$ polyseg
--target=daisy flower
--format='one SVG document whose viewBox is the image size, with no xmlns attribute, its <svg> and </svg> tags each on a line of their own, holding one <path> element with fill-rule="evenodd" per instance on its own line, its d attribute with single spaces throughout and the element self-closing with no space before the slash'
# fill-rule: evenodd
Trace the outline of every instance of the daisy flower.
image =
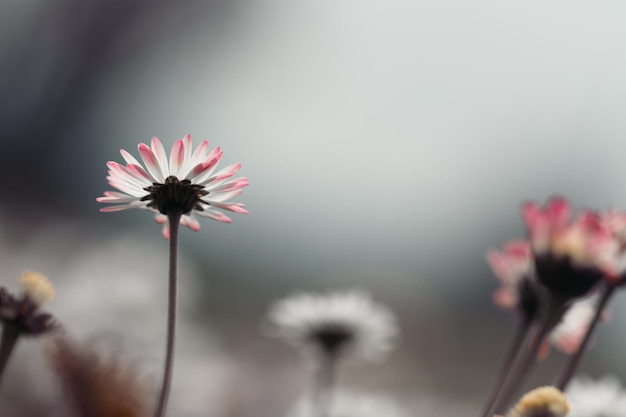
<svg viewBox="0 0 626 417">
<path fill-rule="evenodd" d="M 30 336 L 37 336 L 51 331 L 58 328 L 51 315 L 40 311 L 40 308 L 43 303 L 51 299 L 54 295 L 54 290 L 47 278 L 37 272 L 23 272 L 20 281 L 23 293 L 21 297 L 15 296 L 10 293 L 4 288 L 0 286 L 0 321 L 3 325 L 5 329 L 10 328 L 16 331 L 19 335 Z"/>
<path fill-rule="evenodd" d="M 125 150 L 120 151 L 126 165 L 111 161 L 107 162 L 108 172 L 107 179 L 110 185 L 119 191 L 106 191 L 102 197 L 96 198 L 99 203 L 115 204 L 99 210 L 103 212 L 110 212 L 136 208 L 151 210 L 156 213 L 155 220 L 163 226 L 162 233 L 165 238 L 169 238 L 168 214 L 182 214 L 180 224 L 198 232 L 200 225 L 195 216 L 207 217 L 222 222 L 228 223 L 232 220 L 218 209 L 244 214 L 248 213 L 242 204 L 227 201 L 241 193 L 243 188 L 249 184 L 246 178 L 231 178 L 240 168 L 242 164 L 233 164 L 215 172 L 223 152 L 217 147 L 209 152 L 208 142 L 204 141 L 193 151 L 190 134 L 183 138 L 175 142 L 168 158 L 165 149 L 158 138 L 152 137 L 151 146 L 142 143 L 138 145 L 138 150 L 144 165 Z"/>
<path fill-rule="evenodd" d="M 392 346 L 392 342 L 398 333 L 395 318 L 388 309 L 372 300 L 368 294 L 357 291 L 333 292 L 325 295 L 306 293 L 297 294 L 275 303 L 269 314 L 269 320 L 273 326 L 274 334 L 291 344 L 306 351 L 330 355 L 350 353 L 355 356 L 370 360 L 380 359 Z"/>
<path fill-rule="evenodd" d="M 551 198 L 543 209 L 532 202 L 523 206 L 522 213 L 528 232 L 531 250 L 533 254 L 537 279 L 556 296 L 563 299 L 575 298 L 586 294 L 603 278 L 613 282 L 619 274 L 617 259 L 617 244 L 610 232 L 602 225 L 598 216 L 590 212 L 583 212 L 573 219 L 569 203 L 564 198 Z"/>
<path fill-rule="evenodd" d="M 519 309 L 526 319 L 531 319 L 539 307 L 540 299 L 535 282 L 532 256 L 528 241 L 515 240 L 506 243 L 502 251 L 494 250 L 487 251 L 487 261 L 493 272 L 502 285 L 494 291 L 493 300 L 498 307 L 508 310 Z M 569 307 L 560 323 L 553 329 L 548 339 L 551 345 L 563 353 L 570 355 L 577 351 L 585 335 L 594 316 L 599 298 L 597 294 L 574 302 Z M 539 357 L 545 357 L 548 352 L 548 345 L 544 343 Z"/>
<path fill-rule="evenodd" d="M 2 327 L 2 336 L 0 340 L 0 381 L 16 345 L 21 336 L 28 336 L 32 337 L 39 336 L 56 330 L 58 326 L 50 314 L 40 312 L 41 305 L 53 297 L 55 291 L 47 278 L 37 272 L 24 272 L 21 277 L 22 295 L 17 297 L 8 292 L 5 288 L 0 287 L 0 323 Z"/>
</svg>

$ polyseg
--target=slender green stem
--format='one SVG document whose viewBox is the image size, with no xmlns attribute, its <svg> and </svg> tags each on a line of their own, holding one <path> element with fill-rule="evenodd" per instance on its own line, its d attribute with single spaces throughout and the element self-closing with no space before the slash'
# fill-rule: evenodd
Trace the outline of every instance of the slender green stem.
<svg viewBox="0 0 626 417">
<path fill-rule="evenodd" d="M 329 417 L 332 398 L 332 394 L 335 382 L 337 358 L 335 353 L 324 352 L 320 354 L 318 363 L 315 372 L 313 384 L 313 403 L 314 411 L 313 415 L 316 417 Z"/>
<path fill-rule="evenodd" d="M 496 405 L 495 409 L 496 414 L 504 414 L 505 409 L 511 402 L 518 389 L 522 386 L 532 370 L 542 343 L 553 327 L 558 323 L 564 312 L 565 302 L 554 297 L 549 297 L 546 301 L 545 313 L 542 321 L 532 338 L 530 347 L 520 359 L 513 372 L 510 372 L 503 385 L 504 385 Z"/>
<path fill-rule="evenodd" d="M 168 315 L 167 322 L 166 351 L 162 381 L 156 406 L 155 417 L 164 417 L 171 384 L 175 341 L 175 333 L 177 302 L 177 257 L 178 233 L 181 217 L 180 213 L 167 214 L 170 230 L 169 245 L 169 269 L 168 292 Z"/>
<path fill-rule="evenodd" d="M 607 303 L 616 290 L 617 286 L 609 284 L 605 286 L 600 300 L 594 315 L 581 344 L 576 352 L 569 360 L 563 372 L 559 377 L 555 386 L 562 391 L 564 391 L 577 369 L 591 339 L 593 332 L 600 320 L 603 311 Z"/>
<path fill-rule="evenodd" d="M 503 387 L 503 384 L 508 374 L 511 370 L 525 340 L 531 326 L 532 320 L 526 318 L 518 327 L 514 336 L 511 341 L 501 368 L 497 377 L 491 393 L 483 409 L 482 417 L 488 417 L 493 415 L 491 411 Z"/>
<path fill-rule="evenodd" d="M 19 339 L 20 333 L 17 327 L 11 324 L 6 324 L 3 326 L 2 337 L 0 343 L 0 384 L 1 382 L 4 371 L 14 349 L 16 344 Z"/>
</svg>

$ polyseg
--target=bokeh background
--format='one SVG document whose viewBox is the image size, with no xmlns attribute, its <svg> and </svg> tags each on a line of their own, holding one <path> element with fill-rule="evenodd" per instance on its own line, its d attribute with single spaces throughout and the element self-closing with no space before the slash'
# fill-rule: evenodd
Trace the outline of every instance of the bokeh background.
<svg viewBox="0 0 626 417">
<path fill-rule="evenodd" d="M 579 207 L 626 209 L 626 81 L 626 5 L 621 1 L 533 0 L 515 3 L 492 0 L 387 0 L 238 0 L 206 1 L 102 0 L 14 1 L 0 2 L 0 157 L 2 285 L 14 288 L 19 271 L 32 268 L 46 273 L 57 286 L 57 297 L 48 306 L 75 336 L 128 361 L 153 385 L 158 381 L 164 331 L 167 245 L 148 212 L 99 213 L 95 198 L 107 189 L 105 161 L 120 160 L 120 147 L 136 153 L 136 145 L 158 135 L 167 147 L 186 133 L 224 149 L 223 165 L 241 161 L 251 184 L 239 198 L 251 212 L 227 225 L 205 220 L 198 234 L 185 229 L 181 235 L 181 326 L 171 406 L 177 416 L 283 416 L 307 382 L 307 370 L 296 353 L 265 335 L 264 316 L 273 301 L 295 291 L 362 287 L 397 313 L 402 335 L 397 349 L 383 365 L 346 366 L 340 378 L 342 385 L 390 394 L 417 416 L 477 415 L 512 332 L 512 317 L 492 306 L 489 295 L 496 285 L 484 260 L 485 250 L 524 233 L 519 217 L 520 202 L 562 194 Z M 24 342 L 9 370 L 0 397 L 5 417 L 49 412 L 59 395 L 37 343 Z M 599 329 L 596 344 L 585 360 L 583 372 L 596 376 L 611 372 L 625 381 L 626 307 L 619 295 L 611 307 L 613 322 Z M 547 383 L 565 359 L 554 351 L 529 384 Z"/>
</svg>

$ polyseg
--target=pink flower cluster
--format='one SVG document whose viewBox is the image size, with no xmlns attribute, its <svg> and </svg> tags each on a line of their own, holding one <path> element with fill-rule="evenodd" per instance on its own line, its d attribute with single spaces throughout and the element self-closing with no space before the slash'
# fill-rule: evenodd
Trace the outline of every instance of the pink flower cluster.
<svg viewBox="0 0 626 417">
<path fill-rule="evenodd" d="M 528 231 L 530 245 L 534 256 L 550 256 L 557 259 L 567 259 L 577 266 L 593 269 L 602 273 L 606 280 L 617 280 L 624 270 L 622 256 L 619 250 L 620 246 L 615 238 L 617 229 L 626 227 L 626 215 L 613 211 L 609 211 L 603 214 L 599 214 L 588 211 L 582 211 L 573 220 L 571 207 L 565 199 L 557 197 L 549 200 L 545 207 L 541 208 L 534 203 L 528 203 L 523 206 L 522 216 Z"/>
<path fill-rule="evenodd" d="M 626 276 L 626 258 L 624 249 L 626 245 L 626 214 L 611 210 L 601 213 L 583 211 L 573 218 L 570 205 L 564 198 L 552 198 L 543 208 L 533 203 L 526 203 L 522 209 L 522 216 L 528 231 L 528 240 L 513 240 L 506 243 L 502 250 L 489 250 L 486 256 L 488 263 L 501 285 L 494 291 L 493 300 L 496 305 L 505 309 L 520 309 L 521 282 L 525 280 L 540 282 L 548 287 L 554 286 L 558 292 L 563 287 L 580 286 L 588 289 L 574 298 L 584 297 L 572 303 L 562 321 L 552 332 L 548 339 L 559 350 L 568 354 L 576 352 L 591 322 L 597 301 L 594 289 L 597 283 L 603 281 L 609 285 L 618 285 Z"/>
</svg>

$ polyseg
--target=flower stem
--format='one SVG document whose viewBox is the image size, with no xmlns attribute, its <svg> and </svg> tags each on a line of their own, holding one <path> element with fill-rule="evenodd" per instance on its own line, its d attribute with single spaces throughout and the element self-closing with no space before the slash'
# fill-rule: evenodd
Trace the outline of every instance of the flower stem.
<svg viewBox="0 0 626 417">
<path fill-rule="evenodd" d="M 317 369 L 315 371 L 313 386 L 313 403 L 314 411 L 313 416 L 318 417 L 329 417 L 332 393 L 335 381 L 336 373 L 336 366 L 337 360 L 336 353 L 325 352 L 319 356 L 320 358 Z"/>
<path fill-rule="evenodd" d="M 492 389 L 492 391 L 484 407 L 482 415 L 484 417 L 488 417 L 492 415 L 491 411 L 496 401 L 508 374 L 511 370 L 525 340 L 531 326 L 532 320 L 528 319 L 524 319 L 524 320 L 517 329 L 515 334 L 510 344 L 502 366 L 497 377 L 495 384 Z"/>
<path fill-rule="evenodd" d="M 166 347 L 166 353 L 162 380 L 155 413 L 155 417 L 164 417 L 170 389 L 174 354 L 175 336 L 177 293 L 177 257 L 178 235 L 181 213 L 177 213 L 168 214 L 170 233 L 169 241 L 170 245 L 169 250 L 169 269 L 168 292 L 168 313 L 167 324 Z"/>
<path fill-rule="evenodd" d="M 603 311 L 608 301 L 614 293 L 614 292 L 618 285 L 607 284 L 604 288 L 601 298 L 599 302 L 593 318 L 581 343 L 577 351 L 569 360 L 564 371 L 559 377 L 555 386 L 562 391 L 564 391 L 577 369 L 584 353 L 588 345 L 595 328 L 599 322 Z"/>
<path fill-rule="evenodd" d="M 3 328 L 2 337 L 0 343 L 0 384 L 1 382 L 4 371 L 13 351 L 16 344 L 19 339 L 20 333 L 19 329 L 15 326 L 11 324 L 5 324 Z"/>
<path fill-rule="evenodd" d="M 504 410 L 510 403 L 517 390 L 522 386 L 529 375 L 544 340 L 551 330 L 559 321 L 563 315 L 567 301 L 551 296 L 549 296 L 546 302 L 544 317 L 538 329 L 532 337 L 530 347 L 520 359 L 514 371 L 509 374 L 505 381 L 495 408 L 496 414 L 504 414 Z"/>
</svg>

